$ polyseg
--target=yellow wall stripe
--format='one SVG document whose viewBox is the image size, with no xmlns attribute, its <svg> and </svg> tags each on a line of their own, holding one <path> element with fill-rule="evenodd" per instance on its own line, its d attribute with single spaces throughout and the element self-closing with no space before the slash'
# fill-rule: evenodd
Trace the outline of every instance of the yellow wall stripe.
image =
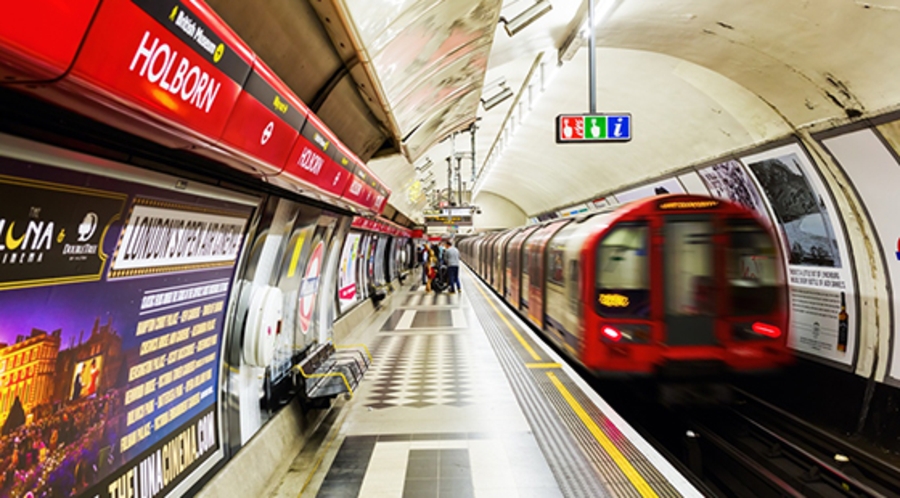
<svg viewBox="0 0 900 498">
<path fill-rule="evenodd" d="M 601 446 L 610 456 L 643 498 L 659 498 L 656 493 L 600 428 L 590 417 L 584 409 L 553 372 L 546 372 L 549 378 L 576 414 L 585 425 Z"/>
</svg>

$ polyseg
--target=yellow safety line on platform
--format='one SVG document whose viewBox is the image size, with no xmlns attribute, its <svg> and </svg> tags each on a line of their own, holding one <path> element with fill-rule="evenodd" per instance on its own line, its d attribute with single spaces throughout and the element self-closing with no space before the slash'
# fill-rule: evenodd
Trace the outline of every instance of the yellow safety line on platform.
<svg viewBox="0 0 900 498">
<path fill-rule="evenodd" d="M 561 365 L 558 363 L 526 363 L 526 367 L 530 369 L 548 369 L 561 368 Z"/>
<path fill-rule="evenodd" d="M 546 373 L 556 388 L 602 447 L 610 456 L 642 497 L 659 498 L 656 493 L 615 445 L 592 419 L 584 409 L 553 372 Z"/>
<path fill-rule="evenodd" d="M 503 313 L 495 306 L 493 302 L 479 285 L 476 285 L 476 287 L 494 311 L 506 325 L 520 343 L 526 350 L 529 353 L 533 360 L 537 361 L 541 359 L 541 358 L 525 340 L 523 336 L 519 332 L 507 319 Z"/>
<path fill-rule="evenodd" d="M 329 439 L 317 458 L 313 467 L 303 484 L 296 498 L 300 498 L 313 479 L 315 475 L 325 458 L 330 447 L 340 434 L 340 429 L 349 412 L 349 410 L 345 411 L 343 409 L 339 416 L 339 420 L 335 422 L 329 432 L 333 433 L 332 437 Z"/>
</svg>

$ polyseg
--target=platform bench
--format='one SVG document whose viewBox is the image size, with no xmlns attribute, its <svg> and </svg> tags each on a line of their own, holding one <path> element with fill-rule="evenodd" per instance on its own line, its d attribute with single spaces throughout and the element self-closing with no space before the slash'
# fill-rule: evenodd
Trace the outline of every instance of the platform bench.
<svg viewBox="0 0 900 498">
<path fill-rule="evenodd" d="M 313 346 L 294 368 L 295 374 L 300 375 L 295 380 L 296 384 L 301 387 L 301 391 L 308 400 L 331 398 L 344 394 L 351 398 L 371 363 L 371 357 L 365 345 L 343 346 L 335 346 L 331 341 L 322 344 Z"/>
</svg>

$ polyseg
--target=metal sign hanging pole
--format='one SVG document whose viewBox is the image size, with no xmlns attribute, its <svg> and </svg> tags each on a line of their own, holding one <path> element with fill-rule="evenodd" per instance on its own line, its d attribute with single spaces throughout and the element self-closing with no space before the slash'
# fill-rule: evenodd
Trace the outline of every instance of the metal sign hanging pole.
<svg viewBox="0 0 900 498">
<path fill-rule="evenodd" d="M 453 155 L 446 157 L 448 166 L 447 175 L 447 202 L 448 208 L 450 202 L 452 198 L 452 165 Z"/>
<path fill-rule="evenodd" d="M 460 207 L 463 205 L 463 197 L 461 175 L 461 165 L 463 158 L 462 154 L 457 157 L 456 175 L 457 179 L 458 193 L 458 199 L 457 206 Z"/>
<path fill-rule="evenodd" d="M 473 122 L 470 129 L 471 148 L 472 170 L 472 184 L 474 185 L 476 174 L 476 157 L 475 153 L 476 139 L 476 123 Z"/>
<path fill-rule="evenodd" d="M 588 38 L 589 60 L 589 112 L 596 115 L 596 55 L 595 32 L 594 4 L 595 0 L 588 0 Z"/>
</svg>

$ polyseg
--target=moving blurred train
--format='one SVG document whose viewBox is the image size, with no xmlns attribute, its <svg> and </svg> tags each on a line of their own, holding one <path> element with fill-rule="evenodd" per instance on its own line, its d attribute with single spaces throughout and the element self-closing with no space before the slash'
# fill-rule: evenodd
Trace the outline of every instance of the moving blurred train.
<svg viewBox="0 0 900 498">
<path fill-rule="evenodd" d="M 679 378 L 777 370 L 793 361 L 786 344 L 788 297 L 784 259 L 774 234 L 751 211 L 728 201 L 693 195 L 664 195 L 606 208 L 595 213 L 468 238 L 459 243 L 464 261 L 514 309 L 578 363 L 597 375 Z"/>
</svg>

